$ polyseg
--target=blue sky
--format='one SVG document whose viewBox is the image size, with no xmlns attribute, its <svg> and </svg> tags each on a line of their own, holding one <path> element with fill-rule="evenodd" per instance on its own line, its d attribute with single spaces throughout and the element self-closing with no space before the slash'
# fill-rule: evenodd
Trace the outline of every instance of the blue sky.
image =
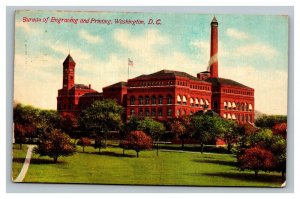
<svg viewBox="0 0 300 199">
<path fill-rule="evenodd" d="M 56 109 L 56 102 L 57 90 L 62 87 L 62 63 L 69 52 L 77 64 L 75 81 L 78 83 L 91 84 L 94 89 L 102 92 L 102 87 L 121 81 L 127 81 L 127 58 L 133 60 L 135 66 L 130 68 L 130 78 L 164 69 L 179 70 L 193 75 L 206 69 L 209 59 L 210 25 L 213 15 L 189 14 L 127 13 L 93 12 L 84 12 L 24 11 L 16 13 L 15 50 L 15 90 L 14 97 L 16 101 L 44 108 Z M 288 18 L 284 16 L 232 15 L 216 15 L 219 25 L 219 76 L 232 79 L 254 88 L 256 109 L 265 113 L 274 114 L 287 114 L 288 31 Z M 74 18 L 83 19 L 91 18 L 112 20 L 117 19 L 139 19 L 145 21 L 146 25 L 118 25 L 90 24 L 26 23 L 22 22 L 23 17 L 45 18 L 53 16 L 59 18 Z M 161 25 L 147 25 L 149 18 L 155 19 L 161 19 Z"/>
</svg>

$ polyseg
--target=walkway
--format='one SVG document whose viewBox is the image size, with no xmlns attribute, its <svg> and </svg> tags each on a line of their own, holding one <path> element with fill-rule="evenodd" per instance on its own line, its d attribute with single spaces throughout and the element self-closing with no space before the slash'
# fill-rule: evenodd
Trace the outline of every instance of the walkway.
<svg viewBox="0 0 300 199">
<path fill-rule="evenodd" d="M 29 167 L 32 154 L 33 148 L 36 146 L 34 145 L 28 145 L 27 155 L 26 156 L 22 169 L 19 174 L 17 178 L 13 181 L 16 182 L 22 182 L 24 179 Z"/>
</svg>

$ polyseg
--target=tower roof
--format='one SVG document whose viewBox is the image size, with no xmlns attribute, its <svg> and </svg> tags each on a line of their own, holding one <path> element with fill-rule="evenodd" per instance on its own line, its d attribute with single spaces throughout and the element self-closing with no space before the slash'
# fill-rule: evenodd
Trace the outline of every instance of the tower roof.
<svg viewBox="0 0 300 199">
<path fill-rule="evenodd" d="M 215 24 L 218 25 L 218 22 L 215 16 L 214 16 L 211 22 L 211 24 Z"/>
<path fill-rule="evenodd" d="M 76 63 L 75 62 L 69 53 L 68 55 L 64 61 L 63 64 L 72 62 Z"/>
</svg>

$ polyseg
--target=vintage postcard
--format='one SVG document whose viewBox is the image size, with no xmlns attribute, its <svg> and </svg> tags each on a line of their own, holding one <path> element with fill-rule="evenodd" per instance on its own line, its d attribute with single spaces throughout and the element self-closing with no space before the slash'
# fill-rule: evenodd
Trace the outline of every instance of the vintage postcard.
<svg viewBox="0 0 300 199">
<path fill-rule="evenodd" d="M 14 100 L 12 182 L 147 185 L 268 187 L 284 187 L 286 179 L 287 100 L 288 80 L 288 16 L 278 15 L 233 15 L 209 14 L 105 12 L 17 10 L 15 14 Z"/>
</svg>

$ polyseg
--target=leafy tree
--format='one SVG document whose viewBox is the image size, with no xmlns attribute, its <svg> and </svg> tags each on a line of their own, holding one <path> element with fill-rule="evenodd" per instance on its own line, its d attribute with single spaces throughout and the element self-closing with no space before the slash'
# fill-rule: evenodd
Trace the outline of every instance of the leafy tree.
<svg viewBox="0 0 300 199">
<path fill-rule="evenodd" d="M 275 160 L 275 166 L 274 170 L 280 172 L 281 172 L 282 181 L 285 181 L 286 165 L 286 139 L 283 137 L 279 135 L 274 135 L 276 136 L 273 136 L 270 148 L 274 156 Z"/>
<path fill-rule="evenodd" d="M 95 139 L 99 140 L 106 139 L 108 131 L 112 130 L 116 130 L 120 128 L 122 124 L 121 115 L 123 111 L 123 107 L 117 104 L 115 100 L 109 99 L 103 99 L 105 100 L 100 100 L 96 101 L 89 107 L 85 110 L 83 110 L 80 120 L 81 126 L 90 131 L 95 138 Z M 98 145 L 96 146 L 100 146 L 102 145 Z"/>
<path fill-rule="evenodd" d="M 239 130 L 237 124 L 233 121 L 226 120 L 222 118 L 218 117 L 215 117 L 214 120 L 214 129 L 216 136 L 225 141 L 225 142 L 227 146 L 227 152 L 231 152 L 233 145 L 237 140 L 239 136 Z"/>
<path fill-rule="evenodd" d="M 96 138 L 95 136 L 94 148 L 99 150 L 99 154 L 101 149 L 102 148 L 106 148 L 106 144 L 102 138 L 98 136 Z"/>
<path fill-rule="evenodd" d="M 271 146 L 273 134 L 271 130 L 269 129 L 262 129 L 257 132 L 252 134 L 248 137 L 248 145 L 249 147 L 260 146 L 265 148 L 269 148 L 270 144 Z"/>
<path fill-rule="evenodd" d="M 262 116 L 258 118 L 255 120 L 255 124 L 257 127 L 264 128 L 269 128 L 271 129 L 275 124 L 280 123 L 286 123 L 287 121 L 287 116 L 283 115 L 262 115 Z"/>
<path fill-rule="evenodd" d="M 128 135 L 127 139 L 121 142 L 120 145 L 123 149 L 131 149 L 136 151 L 137 155 L 137 157 L 139 157 L 138 155 L 140 151 L 148 149 L 151 149 L 152 145 L 152 140 L 150 136 L 141 131 L 133 131 Z"/>
<path fill-rule="evenodd" d="M 36 130 L 34 126 L 32 125 L 25 125 L 17 123 L 16 123 L 14 127 L 15 136 L 16 138 L 15 137 L 17 144 L 18 142 L 21 150 L 22 148 L 22 143 L 24 143 L 26 142 L 26 138 L 30 137 L 34 137 L 35 132 Z"/>
<path fill-rule="evenodd" d="M 61 118 L 61 127 L 62 131 L 67 133 L 70 137 L 74 138 L 75 141 L 74 141 L 76 144 L 76 139 L 79 139 L 81 137 L 79 131 L 79 123 L 78 119 L 75 115 L 69 114 L 67 114 L 67 115 Z"/>
<path fill-rule="evenodd" d="M 74 154 L 75 152 L 75 147 L 70 141 L 70 137 L 66 134 L 63 133 L 59 130 L 55 129 L 48 133 L 44 134 L 40 140 L 40 142 L 36 148 L 33 151 L 41 156 L 48 156 L 54 159 L 54 163 L 56 163 L 59 157 L 62 156 L 69 156 Z"/>
<path fill-rule="evenodd" d="M 137 129 L 142 131 L 146 133 L 146 134 L 151 136 L 153 141 L 155 140 L 157 143 L 157 157 L 158 155 L 158 151 L 159 145 L 158 143 L 162 135 L 165 130 L 165 128 L 163 124 L 162 123 L 152 119 L 152 118 L 147 117 L 139 121 L 139 123 Z"/>
<path fill-rule="evenodd" d="M 206 143 L 210 140 L 216 137 L 217 132 L 215 131 L 222 127 L 221 120 L 220 121 L 218 117 L 215 117 L 207 115 L 198 115 L 191 118 L 191 123 L 190 128 L 192 132 L 192 136 L 197 140 L 198 140 L 201 146 L 201 153 L 203 153 L 204 145 Z"/>
<path fill-rule="evenodd" d="M 241 169 L 244 170 L 246 170 L 245 169 L 254 171 L 255 175 L 255 178 L 257 178 L 259 170 L 260 171 L 267 171 L 273 168 L 274 164 L 274 157 L 272 153 L 270 151 L 263 148 L 259 146 L 255 146 L 248 149 L 247 149 L 243 155 L 238 156 L 238 163 Z"/>
<path fill-rule="evenodd" d="M 78 145 L 82 146 L 83 150 L 84 153 L 84 148 L 87 146 L 91 145 L 91 140 L 87 137 L 82 137 L 82 139 L 81 137 L 77 143 Z"/>
<path fill-rule="evenodd" d="M 190 123 L 189 118 L 185 117 L 186 118 L 181 117 L 180 118 L 176 118 L 171 121 L 171 126 L 170 124 L 171 130 L 171 131 L 175 136 L 176 138 L 181 140 L 182 150 L 184 149 L 184 140 L 190 137 L 190 131 L 188 129 Z"/>
<path fill-rule="evenodd" d="M 283 122 L 284 123 L 278 123 L 273 126 L 272 130 L 274 135 L 280 135 L 284 137 L 285 138 L 286 138 L 287 132 L 287 123 Z"/>
</svg>

